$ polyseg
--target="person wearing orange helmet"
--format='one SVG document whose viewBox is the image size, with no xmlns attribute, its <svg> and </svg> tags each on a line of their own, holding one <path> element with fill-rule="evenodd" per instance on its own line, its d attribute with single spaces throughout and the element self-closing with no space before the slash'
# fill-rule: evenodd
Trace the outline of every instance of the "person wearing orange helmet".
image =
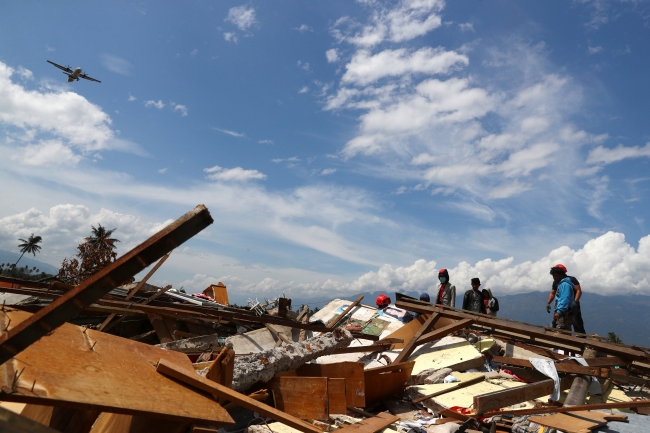
<svg viewBox="0 0 650 433">
<path fill-rule="evenodd" d="M 572 326 L 574 332 L 586 333 L 583 320 L 581 314 L 580 303 L 579 301 L 582 295 L 581 287 L 579 281 L 573 276 L 568 276 L 574 286 L 574 294 L 575 292 L 573 308 L 571 312 L 573 316 Z M 555 298 L 558 284 L 554 281 L 552 287 L 552 289 L 548 297 L 546 310 L 549 314 L 551 311 L 551 303 Z M 561 269 L 566 273 L 568 273 L 567 268 L 562 264 L 556 264 L 554 267 Z M 555 327 L 554 323 L 552 327 Z"/>
</svg>

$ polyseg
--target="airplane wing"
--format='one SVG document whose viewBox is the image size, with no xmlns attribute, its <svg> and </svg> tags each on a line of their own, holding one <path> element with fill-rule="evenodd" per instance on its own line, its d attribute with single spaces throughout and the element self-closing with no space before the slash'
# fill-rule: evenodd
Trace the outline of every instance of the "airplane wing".
<svg viewBox="0 0 650 433">
<path fill-rule="evenodd" d="M 87 80 L 101 83 L 101 81 L 93 78 L 85 74 L 80 74 L 79 77 Z"/>
<path fill-rule="evenodd" d="M 55 63 L 51 61 L 47 60 L 47 62 L 64 71 L 68 73 L 72 73 L 73 71 L 71 68 L 62 66 Z"/>
</svg>

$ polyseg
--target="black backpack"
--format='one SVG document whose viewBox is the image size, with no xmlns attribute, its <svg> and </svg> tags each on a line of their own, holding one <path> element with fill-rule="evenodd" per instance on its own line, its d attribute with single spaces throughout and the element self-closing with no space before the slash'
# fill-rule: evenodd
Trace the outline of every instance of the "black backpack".
<svg viewBox="0 0 650 433">
<path fill-rule="evenodd" d="M 494 297 L 491 299 L 494 299 L 495 303 L 494 302 L 494 307 L 492 309 L 493 311 L 498 312 L 499 310 L 499 306 L 498 299 Z"/>
</svg>

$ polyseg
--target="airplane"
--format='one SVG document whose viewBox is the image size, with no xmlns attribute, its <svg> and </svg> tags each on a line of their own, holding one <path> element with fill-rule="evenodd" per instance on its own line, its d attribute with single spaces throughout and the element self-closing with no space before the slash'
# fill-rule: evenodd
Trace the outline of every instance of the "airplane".
<svg viewBox="0 0 650 433">
<path fill-rule="evenodd" d="M 102 82 L 89 76 L 83 73 L 81 68 L 79 67 L 73 70 L 68 66 L 66 67 L 59 65 L 51 61 L 47 60 L 47 62 L 64 71 L 63 73 L 68 76 L 68 82 L 73 82 L 74 80 L 79 81 L 79 77 L 87 80 L 101 83 Z"/>
</svg>

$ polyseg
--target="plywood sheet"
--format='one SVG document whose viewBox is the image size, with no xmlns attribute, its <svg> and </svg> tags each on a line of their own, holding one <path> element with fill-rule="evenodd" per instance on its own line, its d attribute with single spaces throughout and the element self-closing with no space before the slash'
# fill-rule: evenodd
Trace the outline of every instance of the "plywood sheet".
<svg viewBox="0 0 650 433">
<path fill-rule="evenodd" d="M 543 426 L 550 427 L 560 430 L 567 433 L 587 433 L 593 429 L 606 424 L 605 422 L 600 422 L 582 419 L 561 413 L 545 416 L 531 416 L 528 420 Z"/>
<path fill-rule="evenodd" d="M 355 362 L 342 362 L 330 364 L 305 364 L 296 370 L 296 375 L 301 376 L 336 378 L 342 378 L 346 379 L 346 398 L 348 406 L 359 407 L 365 407 L 365 390 L 364 367 L 363 363 Z"/>
<path fill-rule="evenodd" d="M 46 405 L 73 405 L 81 409 L 99 409 L 111 412 L 137 414 L 181 420 L 201 420 L 232 423 L 232 419 L 222 407 L 213 400 L 157 373 L 153 365 L 160 359 L 167 359 L 176 364 L 181 364 L 193 371 L 190 361 L 184 354 L 163 349 L 104 333 L 69 324 L 64 324 L 0 366 L 0 386 L 14 389 L 12 393 L 3 395 L 4 400 Z M 5 329 L 9 318 L 14 325 L 30 317 L 30 313 L 6 310 L 0 313 L 0 329 Z M 22 371 L 19 377 L 14 383 L 13 377 Z M 177 404 L 180 400 L 186 404 Z"/>
<path fill-rule="evenodd" d="M 272 390 L 276 408 L 298 418 L 305 419 L 309 419 L 324 420 L 328 419 L 328 379 L 324 377 L 303 377 L 281 376 L 273 379 L 267 383 L 270 390 Z"/>
<path fill-rule="evenodd" d="M 408 381 L 409 381 L 414 363 L 412 362 L 406 362 L 399 364 L 394 364 L 373 370 L 367 370 L 365 373 L 365 388 L 366 406 L 391 397 L 402 394 Z M 379 373 L 377 372 L 393 367 L 395 370 Z"/>
<path fill-rule="evenodd" d="M 470 343 L 466 341 L 442 346 L 435 346 L 427 347 L 427 345 L 423 346 L 416 351 L 408 360 L 415 361 L 415 365 L 412 374 L 416 375 L 425 370 L 433 368 L 438 369 L 456 366 L 462 364 L 467 364 L 468 361 L 473 361 L 480 367 L 483 363 L 481 353 Z"/>
</svg>

